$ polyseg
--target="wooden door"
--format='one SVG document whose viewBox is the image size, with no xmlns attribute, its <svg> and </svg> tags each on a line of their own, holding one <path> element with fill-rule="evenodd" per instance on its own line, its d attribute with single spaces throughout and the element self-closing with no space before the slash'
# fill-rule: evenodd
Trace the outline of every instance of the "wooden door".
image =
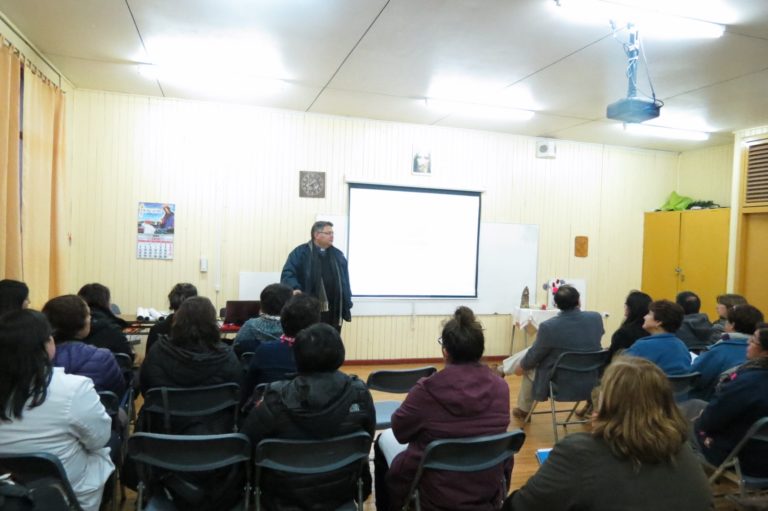
<svg viewBox="0 0 768 511">
<path fill-rule="evenodd" d="M 764 314 L 768 314 L 768 265 L 765 261 L 768 257 L 768 213 L 751 213 L 742 215 L 740 247 L 740 263 L 738 267 L 737 284 L 736 292 L 744 295 L 748 302 L 761 310 Z"/>
<path fill-rule="evenodd" d="M 680 221 L 680 212 L 654 212 L 645 214 L 643 256 L 642 283 L 642 290 L 650 295 L 654 300 L 663 299 L 674 299 L 677 292 L 677 271 L 679 260 Z"/>
<path fill-rule="evenodd" d="M 685 211 L 681 213 L 679 266 L 681 270 L 678 285 L 678 291 L 691 290 L 700 297 L 702 305 L 701 312 L 707 314 L 711 320 L 717 318 L 716 309 L 716 296 L 726 293 L 730 211 L 730 208 Z"/>
</svg>

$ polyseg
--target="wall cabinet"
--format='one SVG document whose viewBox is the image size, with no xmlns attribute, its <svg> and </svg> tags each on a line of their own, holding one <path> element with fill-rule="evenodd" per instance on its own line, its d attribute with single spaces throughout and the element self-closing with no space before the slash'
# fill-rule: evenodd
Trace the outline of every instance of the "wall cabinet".
<svg viewBox="0 0 768 511">
<path fill-rule="evenodd" d="M 645 213 L 642 279 L 642 290 L 650 295 L 654 300 L 663 299 L 674 300 L 677 293 L 686 290 L 694 291 L 701 298 L 702 306 L 701 312 L 706 313 L 711 320 L 716 319 L 716 296 L 726 292 L 729 233 L 730 208 L 706 210 L 691 210 L 679 212 L 655 212 Z"/>
</svg>

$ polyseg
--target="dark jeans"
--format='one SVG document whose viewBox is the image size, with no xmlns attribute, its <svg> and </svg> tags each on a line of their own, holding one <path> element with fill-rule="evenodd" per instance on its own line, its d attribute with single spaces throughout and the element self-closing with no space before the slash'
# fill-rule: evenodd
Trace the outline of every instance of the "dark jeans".
<svg viewBox="0 0 768 511">
<path fill-rule="evenodd" d="M 374 464 L 375 502 L 377 511 L 389 511 L 390 507 L 390 501 L 388 489 L 386 481 L 386 477 L 389 467 L 385 457 L 379 447 L 378 442 L 379 438 L 378 436 L 374 442 Z"/>
</svg>

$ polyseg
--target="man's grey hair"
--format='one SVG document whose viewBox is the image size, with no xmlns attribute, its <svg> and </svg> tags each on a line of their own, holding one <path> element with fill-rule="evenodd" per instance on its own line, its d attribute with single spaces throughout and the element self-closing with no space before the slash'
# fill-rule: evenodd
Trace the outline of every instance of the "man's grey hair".
<svg viewBox="0 0 768 511">
<path fill-rule="evenodd" d="M 311 232 L 311 239 L 314 239 L 314 234 L 320 232 L 327 226 L 333 227 L 333 223 L 329 221 L 317 221 L 312 225 Z"/>
</svg>

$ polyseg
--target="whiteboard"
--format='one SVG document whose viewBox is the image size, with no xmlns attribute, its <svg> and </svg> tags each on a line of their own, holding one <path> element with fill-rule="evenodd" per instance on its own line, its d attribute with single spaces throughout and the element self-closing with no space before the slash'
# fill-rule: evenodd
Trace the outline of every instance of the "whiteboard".
<svg viewBox="0 0 768 511">
<path fill-rule="evenodd" d="M 280 278 L 281 272 L 239 272 L 239 300 L 259 300 L 262 290 L 268 285 L 276 283 L 280 283 Z"/>
<path fill-rule="evenodd" d="M 401 299 L 373 298 L 354 297 L 354 282 L 351 283 L 354 305 L 352 309 L 352 316 L 441 315 L 450 315 L 460 305 L 465 305 L 473 309 L 476 314 L 510 314 L 514 307 L 519 307 L 523 289 L 527 286 L 533 299 L 536 293 L 539 229 L 537 225 L 519 224 L 481 223 L 478 277 L 478 298 L 440 299 L 431 298 L 419 299 L 415 298 Z"/>
</svg>

